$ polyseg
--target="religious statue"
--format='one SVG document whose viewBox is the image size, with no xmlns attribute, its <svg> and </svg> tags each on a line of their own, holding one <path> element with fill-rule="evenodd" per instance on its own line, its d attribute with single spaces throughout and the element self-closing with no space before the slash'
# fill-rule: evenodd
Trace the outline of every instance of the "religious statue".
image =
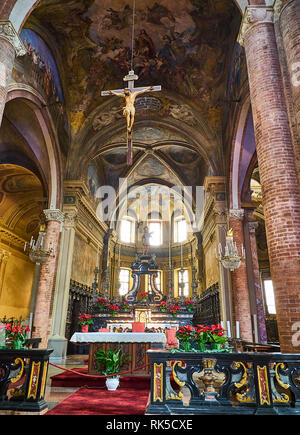
<svg viewBox="0 0 300 435">
<path fill-rule="evenodd" d="M 125 98 L 126 105 L 123 108 L 123 115 L 126 116 L 128 134 L 130 134 L 131 133 L 134 121 L 135 114 L 135 110 L 134 103 L 137 96 L 141 94 L 150 91 L 154 90 L 153 86 L 151 86 L 138 90 L 132 91 L 131 89 L 127 88 L 122 92 L 123 93 L 110 90 L 109 93 L 112 95 L 114 95 Z"/>
<path fill-rule="evenodd" d="M 142 240 L 143 250 L 143 255 L 147 255 L 149 251 L 150 243 L 151 234 L 147 226 L 145 226 L 143 230 Z"/>
</svg>

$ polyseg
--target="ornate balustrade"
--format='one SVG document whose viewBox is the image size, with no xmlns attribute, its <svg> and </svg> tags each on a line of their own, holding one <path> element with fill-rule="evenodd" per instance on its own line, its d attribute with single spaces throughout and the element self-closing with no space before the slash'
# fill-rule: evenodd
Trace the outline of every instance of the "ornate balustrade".
<svg viewBox="0 0 300 435">
<path fill-rule="evenodd" d="M 169 351 L 149 350 L 148 355 L 151 362 L 151 398 L 146 414 L 300 414 L 300 354 L 262 353 L 229 353 L 217 352 L 213 353 L 181 352 L 174 353 Z"/>
<path fill-rule="evenodd" d="M 52 349 L 34 349 L 14 350 L 6 348 L 0 350 L 0 410 L 35 412 L 41 412 L 47 410 L 47 404 L 44 399 L 49 359 Z"/>
</svg>

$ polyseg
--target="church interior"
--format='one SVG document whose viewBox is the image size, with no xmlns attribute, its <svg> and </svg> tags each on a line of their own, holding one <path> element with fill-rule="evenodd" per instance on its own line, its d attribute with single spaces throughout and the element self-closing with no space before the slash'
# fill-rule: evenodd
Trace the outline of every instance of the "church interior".
<svg viewBox="0 0 300 435">
<path fill-rule="evenodd" d="M 269 355 L 275 368 L 267 372 L 261 371 L 263 362 L 251 359 L 252 369 L 257 366 L 260 409 L 300 409 L 300 252 L 300 2 L 296 0 L 121 0 L 2 0 L 0 6 L 0 365 L 24 351 L 24 358 L 33 358 L 29 352 L 47 350 L 49 364 L 43 368 L 41 407 L 28 395 L 29 406 L 17 412 L 42 413 L 60 402 L 59 388 L 51 387 L 51 376 L 62 372 L 59 368 L 79 367 L 95 378 L 98 368 L 93 356 L 102 350 L 115 349 L 116 334 L 123 334 L 122 348 L 132 355 L 126 370 L 151 378 L 151 402 L 147 413 L 176 413 L 178 402 L 185 401 L 185 391 L 168 395 L 169 383 L 156 383 L 170 369 L 178 386 L 189 385 L 189 373 L 176 361 L 172 368 L 164 358 L 167 332 L 188 325 L 222 325 L 233 351 L 242 353 L 235 373 L 248 374 L 249 389 L 237 396 L 239 404 L 252 402 L 252 381 L 246 367 L 247 355 L 264 358 Z M 34 344 L 31 350 L 7 350 L 5 339 L 7 325 L 27 325 L 27 339 Z M 182 413 L 201 414 L 194 402 L 206 412 L 217 393 L 205 385 L 203 396 L 190 387 L 190 410 Z M 6 373 L 4 369 L 0 373 L 0 415 L 12 409 Z M 266 394 L 273 373 L 279 386 L 271 399 Z M 129 342 L 130 333 L 149 334 L 147 341 Z M 90 319 L 84 335 L 82 316 Z M 58 381 L 63 399 L 72 390 L 64 390 Z M 96 342 L 90 341 L 89 334 L 98 337 Z M 220 387 L 219 396 L 225 395 L 225 388 Z"/>
</svg>

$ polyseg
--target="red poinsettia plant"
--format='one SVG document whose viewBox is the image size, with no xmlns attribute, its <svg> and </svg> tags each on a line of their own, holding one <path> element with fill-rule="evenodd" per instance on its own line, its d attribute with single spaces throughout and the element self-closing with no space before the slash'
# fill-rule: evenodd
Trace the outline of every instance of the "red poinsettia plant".
<svg viewBox="0 0 300 435">
<path fill-rule="evenodd" d="M 108 310 L 109 310 L 112 317 L 115 317 L 120 310 L 119 306 L 118 305 L 114 305 L 112 304 L 108 306 Z"/>
<path fill-rule="evenodd" d="M 167 311 L 168 307 L 168 303 L 164 301 L 162 301 L 159 306 L 160 310 L 163 312 Z"/>
<path fill-rule="evenodd" d="M 130 310 L 131 308 L 129 303 L 125 301 L 122 301 L 121 308 L 122 310 L 126 312 Z"/>
<path fill-rule="evenodd" d="M 146 292 L 142 292 L 141 294 L 140 292 L 140 297 L 143 302 L 145 302 L 148 297 L 148 293 Z"/>
<path fill-rule="evenodd" d="M 98 298 L 96 303 L 99 310 L 102 311 L 108 307 L 109 305 L 109 301 L 107 299 L 103 298 Z"/>
<path fill-rule="evenodd" d="M 6 337 L 12 340 L 18 340 L 25 341 L 27 332 L 31 331 L 30 330 L 28 326 L 14 325 L 10 324 L 6 324 Z"/>
<path fill-rule="evenodd" d="M 173 317 L 177 317 L 178 311 L 179 311 L 181 307 L 178 305 L 171 305 L 169 308 L 169 312 L 171 313 Z"/>
<path fill-rule="evenodd" d="M 210 328 L 210 342 L 213 343 L 218 343 L 222 344 L 227 342 L 228 338 L 223 327 L 222 328 L 221 324 L 216 324 L 218 325 L 211 325 Z"/>
<path fill-rule="evenodd" d="M 93 320 L 91 315 L 87 314 L 83 314 L 79 316 L 78 317 L 78 321 L 79 319 L 78 324 L 81 325 L 88 325 L 93 324 Z"/>
<path fill-rule="evenodd" d="M 211 341 L 210 332 L 210 327 L 199 324 L 194 328 L 194 341 L 197 343 L 207 343 Z"/>
<path fill-rule="evenodd" d="M 190 300 L 186 300 L 184 303 L 184 307 L 190 312 L 191 312 L 196 309 L 196 304 L 192 301 Z"/>
<path fill-rule="evenodd" d="M 176 337 L 177 337 L 179 341 L 185 341 L 185 342 L 189 341 L 194 338 L 194 327 L 193 327 L 189 325 L 186 325 L 179 327 L 177 331 L 176 332 Z"/>
</svg>

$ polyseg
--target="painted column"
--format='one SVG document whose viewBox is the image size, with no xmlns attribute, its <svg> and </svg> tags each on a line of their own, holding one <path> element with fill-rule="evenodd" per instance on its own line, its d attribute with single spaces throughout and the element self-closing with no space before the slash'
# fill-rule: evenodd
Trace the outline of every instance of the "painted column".
<svg viewBox="0 0 300 435">
<path fill-rule="evenodd" d="M 67 340 L 65 337 L 65 333 L 69 294 L 71 274 L 73 255 L 75 234 L 75 230 L 77 219 L 77 209 L 64 213 L 64 225 L 61 238 L 58 264 L 54 300 L 51 331 L 49 339 L 49 347 L 54 349 L 53 353 L 50 357 L 56 357 L 65 358 L 67 350 Z"/>
<path fill-rule="evenodd" d="M 254 221 L 248 221 L 250 245 L 252 261 L 252 269 L 254 285 L 254 293 L 256 305 L 258 334 L 259 342 L 266 344 L 267 342 L 267 332 L 266 327 L 264 306 L 259 267 L 257 251 L 257 245 L 255 232 L 258 226 L 258 222 Z"/>
<path fill-rule="evenodd" d="M 300 256 L 300 194 L 296 174 L 292 141 L 284 93 L 273 22 L 273 8 L 265 6 L 248 6 L 244 15 L 239 37 L 240 43 L 244 45 L 247 63 L 251 101 L 253 113 L 257 152 L 262 189 L 267 238 L 272 280 L 274 285 L 280 343 L 282 352 L 293 352 L 297 350 L 293 345 L 293 326 L 300 318 Z"/>
<path fill-rule="evenodd" d="M 54 252 L 50 254 L 48 260 L 43 264 L 41 266 L 35 310 L 32 337 L 41 337 L 42 341 L 40 347 L 43 348 L 47 347 L 50 327 L 51 313 L 53 298 L 53 288 L 55 283 L 55 279 L 57 260 L 57 256 L 59 252 L 60 232 L 64 214 L 59 210 L 53 209 L 43 210 L 47 223 L 47 229 L 45 239 L 45 246 L 48 247 L 50 245 L 54 247 Z"/>
<path fill-rule="evenodd" d="M 279 21 L 281 33 L 283 40 L 284 47 L 287 63 L 293 98 L 294 105 L 298 127 L 298 131 L 300 135 L 300 2 L 297 0 L 276 0 L 274 8 L 279 17 Z"/>
<path fill-rule="evenodd" d="M 243 259 L 238 269 L 231 272 L 233 303 L 234 321 L 238 321 L 240 326 L 240 339 L 247 341 L 253 341 L 250 305 L 249 296 L 247 270 L 246 263 Z M 229 227 L 233 229 L 233 234 L 234 242 L 236 243 L 239 254 L 242 252 L 242 246 L 245 246 L 244 239 L 244 231 L 243 227 L 244 213 L 244 209 L 236 209 L 230 210 L 229 217 Z"/>
<path fill-rule="evenodd" d="M 1 126 L 3 114 L 6 102 L 7 93 L 13 67 L 14 61 L 16 56 L 24 56 L 26 53 L 26 49 L 14 28 L 10 21 L 0 21 L 0 124 Z"/>
</svg>

